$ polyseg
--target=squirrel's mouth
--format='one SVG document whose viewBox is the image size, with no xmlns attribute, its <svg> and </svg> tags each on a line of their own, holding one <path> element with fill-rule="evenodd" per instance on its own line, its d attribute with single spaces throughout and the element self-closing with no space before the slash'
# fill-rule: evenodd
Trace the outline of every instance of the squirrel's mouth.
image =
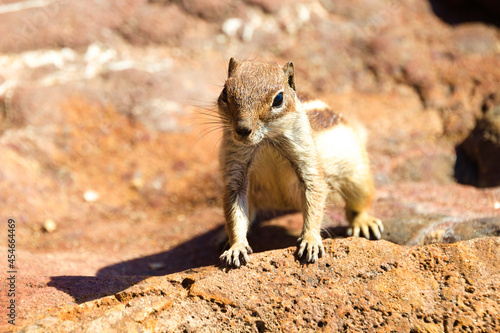
<svg viewBox="0 0 500 333">
<path fill-rule="evenodd" d="M 251 146 L 259 144 L 262 140 L 263 140 L 264 136 L 262 133 L 258 132 L 253 132 L 249 134 L 245 135 L 238 134 L 236 131 L 233 131 L 233 140 L 239 143 L 247 146 Z"/>
</svg>

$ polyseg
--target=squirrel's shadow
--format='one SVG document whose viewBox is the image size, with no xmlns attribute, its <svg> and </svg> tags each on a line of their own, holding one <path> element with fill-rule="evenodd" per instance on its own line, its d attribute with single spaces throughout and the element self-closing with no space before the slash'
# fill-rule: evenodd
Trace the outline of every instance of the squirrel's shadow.
<svg viewBox="0 0 500 333">
<path fill-rule="evenodd" d="M 222 248 L 217 242 L 224 227 L 222 225 L 216 228 L 189 240 L 167 251 L 117 263 L 100 269 L 95 277 L 83 276 L 60 276 L 52 277 L 48 285 L 66 293 L 72 296 L 78 304 L 120 292 L 135 284 L 151 276 L 161 276 L 183 271 L 193 268 L 198 267 L 218 264 Z M 289 234 L 285 227 L 260 223 L 267 219 L 260 217 L 252 226 L 248 238 L 254 252 L 262 252 L 274 249 L 285 248 L 296 245 L 297 237 Z M 323 237 L 344 236 L 347 228 L 337 227 L 335 228 L 324 229 Z"/>
</svg>

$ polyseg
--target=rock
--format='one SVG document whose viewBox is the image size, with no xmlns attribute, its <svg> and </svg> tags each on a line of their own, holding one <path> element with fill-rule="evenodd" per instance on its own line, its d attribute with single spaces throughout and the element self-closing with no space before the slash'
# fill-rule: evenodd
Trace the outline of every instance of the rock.
<svg viewBox="0 0 500 333">
<path fill-rule="evenodd" d="M 9 5 L 1 5 L 0 10 L 1 19 L 0 24 L 0 33 L 3 37 L 0 42 L 0 52 L 17 52 L 39 48 L 51 48 L 59 46 L 79 47 L 87 45 L 96 40 L 106 40 L 106 31 L 120 27 L 146 0 L 133 0 L 121 1 L 113 0 L 101 1 L 90 7 L 84 3 L 64 0 L 58 1 L 47 2 L 31 7 L 23 7 L 22 4 L 14 9 L 5 13 L 1 13 L 3 7 Z"/>
<path fill-rule="evenodd" d="M 197 16 L 210 21 L 220 22 L 226 18 L 231 14 L 234 9 L 235 5 L 232 1 L 228 0 L 181 0 L 180 2 L 185 11 L 192 15 Z"/>
<path fill-rule="evenodd" d="M 469 54 L 486 55 L 496 54 L 499 51 L 492 45 L 495 45 L 497 41 L 494 31 L 483 26 L 477 25 L 462 25 L 456 28 L 454 36 L 453 36 L 456 46 L 461 52 Z"/>
<path fill-rule="evenodd" d="M 102 0 L 89 7 L 86 2 L 54 1 L 4 1 L 0 6 L 0 220 L 16 219 L 19 260 L 18 329 L 49 331 L 57 330 L 182 331 L 224 330 L 229 331 L 433 331 L 498 330 L 498 265 L 491 259 L 498 257 L 498 237 L 499 227 L 500 187 L 478 188 L 455 183 L 459 168 L 454 163 L 466 154 L 455 146 L 471 134 L 471 156 L 487 170 L 498 152 L 489 146 L 496 134 L 492 132 L 500 71 L 498 24 L 442 7 L 449 20 L 435 10 L 439 1 L 349 0 L 248 0 L 240 1 Z M 327 101 L 335 111 L 365 125 L 376 190 L 372 211 L 385 222 L 384 242 L 345 239 L 348 224 L 341 204 L 328 206 L 323 234 L 336 240 L 325 240 L 328 253 L 318 265 L 302 266 L 292 256 L 303 222 L 301 213 L 263 214 L 248 236 L 255 255 L 243 270 L 224 272 L 214 267 L 221 252 L 216 245 L 224 226 L 221 179 L 217 155 L 221 129 L 214 103 L 224 84 L 229 56 L 253 58 L 295 62 L 298 92 Z M 56 232 L 39 232 L 45 217 L 57 222 Z M 81 197 L 89 188 L 99 194 L 99 199 L 89 204 Z M 477 10 L 479 5 L 449 0 Z M 475 125 L 482 133 L 472 138 Z M 479 170 L 472 177 L 478 185 Z"/>
<path fill-rule="evenodd" d="M 132 115 L 149 129 L 152 131 L 157 130 L 165 132 L 178 131 L 181 126 L 179 124 L 178 119 L 183 114 L 181 106 L 175 102 L 162 99 L 151 99 L 142 104 L 136 105 L 132 110 Z"/>
<path fill-rule="evenodd" d="M 204 267 L 161 277 L 146 278 L 138 283 L 128 279 L 132 286 L 104 297 L 78 304 L 65 305 L 46 316 L 24 320 L 18 331 L 38 331 L 68 332 L 103 331 L 111 328 L 123 330 L 149 330 L 175 332 L 190 331 L 211 331 L 215 326 L 219 332 L 249 331 L 336 331 L 340 330 L 367 331 L 373 328 L 386 331 L 395 330 L 441 331 L 466 330 L 471 327 L 483 331 L 499 331 L 500 297 L 497 290 L 500 286 L 499 273 L 500 238 L 496 237 L 456 243 L 452 245 L 432 245 L 416 247 L 399 246 L 385 241 L 374 242 L 355 238 L 325 242 L 325 255 L 317 264 L 305 265 L 298 262 L 293 255 L 295 248 L 290 248 L 253 255 L 250 263 L 242 268 L 228 271 L 215 267 Z M 79 295 L 77 280 L 84 277 L 61 277 L 39 285 L 42 291 L 48 285 L 73 295 Z M 106 279 L 100 279 L 89 288 L 98 291 L 107 284 Z M 75 282 L 71 289 L 62 286 L 69 284 L 64 279 L 71 279 Z"/>
<path fill-rule="evenodd" d="M 453 168 L 455 161 L 455 156 L 447 152 L 446 154 L 440 153 L 429 153 L 410 156 L 406 159 L 403 160 L 401 165 L 395 165 L 392 176 L 393 178 L 401 180 L 424 181 L 431 179 L 436 182 L 444 184 L 454 182 L 455 180 L 453 176 Z M 411 154 L 411 150 L 407 151 Z"/>
<path fill-rule="evenodd" d="M 456 166 L 457 179 L 463 183 L 483 187 L 491 187 L 500 186 L 500 104 L 487 110 L 482 117 L 478 120 L 476 125 L 464 142 L 457 147 L 460 157 L 457 161 Z"/>
<path fill-rule="evenodd" d="M 385 239 L 397 243 L 408 245 L 421 245 L 441 243 L 454 243 L 458 241 L 467 240 L 484 237 L 496 236 L 500 237 L 500 218 L 496 217 L 469 219 L 462 219 L 450 216 L 440 216 L 436 215 L 422 216 L 414 216 L 405 213 L 404 217 L 398 217 L 384 222 L 385 231 L 383 237 Z"/>
<path fill-rule="evenodd" d="M 150 262 L 152 263 L 148 263 L 148 267 L 153 270 L 160 270 L 166 267 L 165 263 L 161 262 Z"/>
<path fill-rule="evenodd" d="M 88 190 L 84 192 L 83 197 L 86 202 L 96 202 L 99 198 L 100 197 L 98 192 L 92 190 Z"/>
<path fill-rule="evenodd" d="M 132 188 L 136 190 L 141 190 L 139 189 L 143 188 L 145 182 L 143 177 L 140 171 L 136 171 L 133 175 L 130 184 Z"/>
<path fill-rule="evenodd" d="M 120 27 L 119 30 L 132 44 L 143 45 L 154 43 L 158 43 L 173 46 L 178 46 L 181 42 L 182 37 L 187 25 L 188 16 L 176 5 L 172 4 L 170 5 L 152 5 L 142 6 L 132 17 L 127 20 L 127 23 Z"/>
<path fill-rule="evenodd" d="M 266 12 L 271 13 L 276 13 L 282 8 L 285 6 L 295 2 L 294 0 L 246 0 L 247 3 L 258 6 L 265 10 Z"/>
<path fill-rule="evenodd" d="M 57 225 L 54 220 L 50 219 L 48 219 L 44 222 L 43 226 L 43 230 L 46 232 L 50 233 L 56 230 L 57 229 Z"/>
</svg>

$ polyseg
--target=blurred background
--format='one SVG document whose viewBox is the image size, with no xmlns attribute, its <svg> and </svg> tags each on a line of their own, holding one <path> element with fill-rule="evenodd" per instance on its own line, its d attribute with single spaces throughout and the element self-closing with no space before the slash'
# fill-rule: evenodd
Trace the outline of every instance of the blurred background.
<svg viewBox="0 0 500 333">
<path fill-rule="evenodd" d="M 214 104 L 224 82 L 229 57 L 295 62 L 297 89 L 303 95 L 324 100 L 345 117 L 359 119 L 369 131 L 368 145 L 377 191 L 372 213 L 384 220 L 386 240 L 409 245 L 445 242 L 500 234 L 500 7 L 498 1 L 436 0 L 237 0 L 85 0 L 4 0 L 0 2 L 0 220 L 16 219 L 18 262 L 22 274 L 56 276 L 161 275 L 216 262 L 220 251 L 214 240 L 224 224 L 217 156 L 220 130 L 204 113 L 215 111 Z M 299 213 L 277 217 L 264 215 L 252 231 L 250 242 L 255 251 L 293 246 L 303 223 Z M 325 237 L 344 237 L 347 224 L 341 205 L 328 208 L 325 224 Z"/>
</svg>

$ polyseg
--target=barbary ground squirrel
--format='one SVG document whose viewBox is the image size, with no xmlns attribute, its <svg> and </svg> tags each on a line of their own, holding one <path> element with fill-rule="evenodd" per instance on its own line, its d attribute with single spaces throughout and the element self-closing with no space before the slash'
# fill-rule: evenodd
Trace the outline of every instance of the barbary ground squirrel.
<svg viewBox="0 0 500 333">
<path fill-rule="evenodd" d="M 247 238 L 248 228 L 259 210 L 301 210 L 303 215 L 303 228 L 298 243 L 298 257 L 308 262 L 315 262 L 325 253 L 320 234 L 326 199 L 330 193 L 341 193 L 346 203 L 345 210 L 350 226 L 348 234 L 354 236 L 364 235 L 368 239 L 371 231 L 375 238 L 380 239 L 383 226 L 381 221 L 367 213 L 372 201 L 374 190 L 367 153 L 363 141 L 353 126 L 334 113 L 326 104 L 318 100 L 302 103 L 297 99 L 293 64 L 289 62 L 282 67 L 274 63 L 251 61 L 237 61 L 231 57 L 228 70 L 228 77 L 217 101 L 218 111 L 223 127 L 223 135 L 220 153 L 220 160 L 224 184 L 223 205 L 230 248 L 221 255 L 221 261 L 228 266 L 237 267 L 249 261 L 248 255 L 252 253 Z"/>
</svg>

